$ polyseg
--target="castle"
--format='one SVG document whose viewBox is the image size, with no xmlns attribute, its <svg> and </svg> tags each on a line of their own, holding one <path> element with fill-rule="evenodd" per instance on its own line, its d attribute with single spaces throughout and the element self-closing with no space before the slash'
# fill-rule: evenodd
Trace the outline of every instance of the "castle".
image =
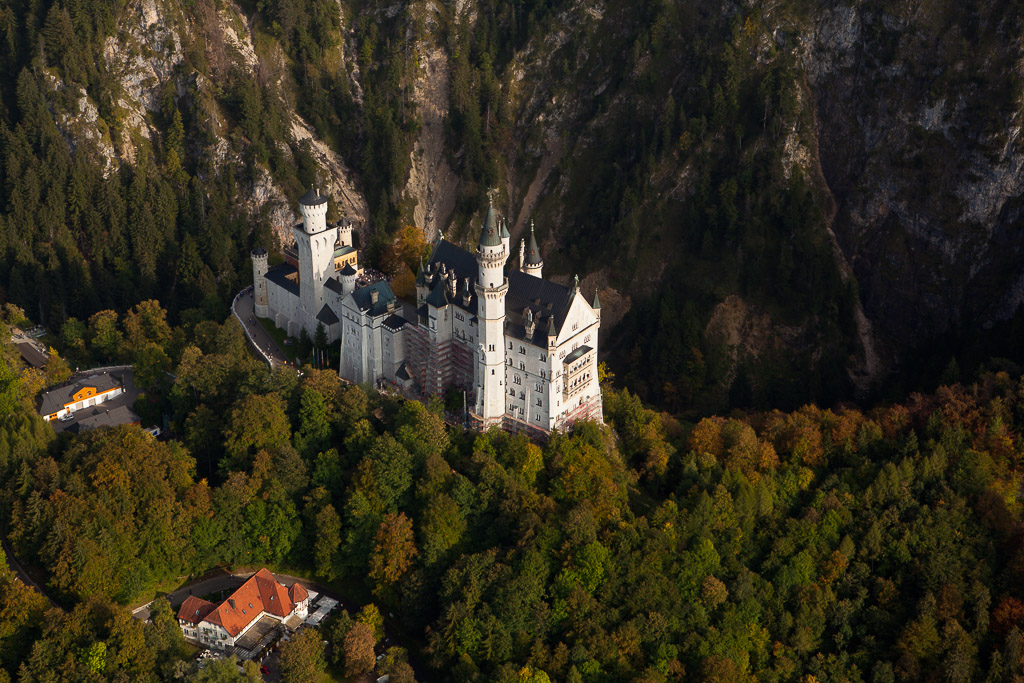
<svg viewBox="0 0 1024 683">
<path fill-rule="evenodd" d="M 450 388 L 465 390 L 469 422 L 481 430 L 494 426 L 541 435 L 556 429 L 569 429 L 577 419 L 602 420 L 602 402 L 597 377 L 598 334 L 601 317 L 599 298 L 588 303 L 576 281 L 570 288 L 542 279 L 543 262 L 531 222 L 530 238 L 520 243 L 518 268 L 504 269 L 511 256 L 509 232 L 490 202 L 475 253 L 440 238 L 416 279 L 416 303 L 400 301 L 385 280 L 358 285 L 358 255 L 352 244 L 352 224 L 346 221 L 333 226 L 326 224 L 327 198 L 312 189 L 299 201 L 303 222 L 294 228 L 295 249 L 286 251 L 286 263 L 268 270 L 265 250 L 253 250 L 255 315 L 270 319 L 293 336 L 304 329 L 311 337 L 321 323 L 330 342 L 341 339 L 340 377 L 355 383 L 387 383 L 415 396 L 439 396 Z"/>
</svg>

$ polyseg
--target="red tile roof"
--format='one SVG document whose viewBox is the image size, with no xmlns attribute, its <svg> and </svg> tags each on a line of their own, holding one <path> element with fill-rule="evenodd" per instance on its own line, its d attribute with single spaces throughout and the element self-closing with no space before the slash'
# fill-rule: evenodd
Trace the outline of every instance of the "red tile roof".
<svg viewBox="0 0 1024 683">
<path fill-rule="evenodd" d="M 302 585 L 296 582 L 289 589 L 289 596 L 292 602 L 296 604 L 308 598 L 308 592 Z"/>
<path fill-rule="evenodd" d="M 227 599 L 209 611 L 205 620 L 223 627 L 231 636 L 235 637 L 264 612 L 283 618 L 294 610 L 294 604 L 285 586 L 279 584 L 270 572 L 263 567 L 252 576 Z"/>
<path fill-rule="evenodd" d="M 212 603 L 195 596 L 190 595 L 183 603 L 179 609 L 178 618 L 194 625 L 196 625 L 206 617 L 217 607 Z"/>
</svg>

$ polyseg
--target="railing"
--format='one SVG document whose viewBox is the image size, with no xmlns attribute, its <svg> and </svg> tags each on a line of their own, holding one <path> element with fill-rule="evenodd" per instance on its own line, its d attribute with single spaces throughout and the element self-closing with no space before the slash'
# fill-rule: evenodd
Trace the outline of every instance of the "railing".
<svg viewBox="0 0 1024 683">
<path fill-rule="evenodd" d="M 248 342 L 271 368 L 273 368 L 273 364 L 270 358 L 262 350 L 252 337 L 245 323 L 242 319 L 237 310 L 237 301 L 242 295 L 252 290 L 252 285 L 237 293 L 232 303 L 232 311 L 242 328 L 245 336 Z"/>
</svg>

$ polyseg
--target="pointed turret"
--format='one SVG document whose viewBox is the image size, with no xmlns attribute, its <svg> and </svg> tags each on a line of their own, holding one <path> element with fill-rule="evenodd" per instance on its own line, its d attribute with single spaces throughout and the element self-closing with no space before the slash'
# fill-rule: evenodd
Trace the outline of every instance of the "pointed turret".
<svg viewBox="0 0 1024 683">
<path fill-rule="evenodd" d="M 592 306 L 592 308 L 597 316 L 599 322 L 601 318 L 601 305 L 597 288 L 595 288 L 595 294 Z"/>
<path fill-rule="evenodd" d="M 533 220 L 531 218 L 530 235 L 525 247 L 525 255 L 522 260 L 522 271 L 527 274 L 540 278 L 542 277 L 543 260 L 540 253 L 536 238 Z"/>
<path fill-rule="evenodd" d="M 500 222 L 500 235 L 506 254 L 510 254 L 510 241 L 511 237 L 508 230 L 507 221 L 503 218 Z"/>
<path fill-rule="evenodd" d="M 426 283 L 425 274 L 425 270 L 422 255 L 420 259 L 418 272 L 417 277 L 415 282 L 416 286 L 424 286 Z"/>
<path fill-rule="evenodd" d="M 482 228 L 479 244 L 480 247 L 499 247 L 503 245 L 501 234 L 499 229 L 496 215 L 493 204 L 493 198 L 491 198 Z"/>
</svg>

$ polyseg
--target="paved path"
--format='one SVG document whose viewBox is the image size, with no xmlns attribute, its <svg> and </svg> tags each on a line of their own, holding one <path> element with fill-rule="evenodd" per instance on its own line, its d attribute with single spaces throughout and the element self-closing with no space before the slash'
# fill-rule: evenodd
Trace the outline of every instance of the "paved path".
<svg viewBox="0 0 1024 683">
<path fill-rule="evenodd" d="M 32 578 L 23 568 L 14 555 L 5 539 L 0 538 L 0 543 L 6 556 L 8 566 L 9 566 L 19 580 L 45 597 L 53 607 L 60 607 L 50 597 Z"/>
<path fill-rule="evenodd" d="M 269 361 L 273 368 L 285 365 L 286 356 L 266 330 L 262 326 L 254 315 L 254 295 L 251 287 L 242 291 L 235 299 L 233 303 L 233 309 L 236 316 L 242 325 L 250 342 L 255 346 L 264 359 Z"/>
</svg>

